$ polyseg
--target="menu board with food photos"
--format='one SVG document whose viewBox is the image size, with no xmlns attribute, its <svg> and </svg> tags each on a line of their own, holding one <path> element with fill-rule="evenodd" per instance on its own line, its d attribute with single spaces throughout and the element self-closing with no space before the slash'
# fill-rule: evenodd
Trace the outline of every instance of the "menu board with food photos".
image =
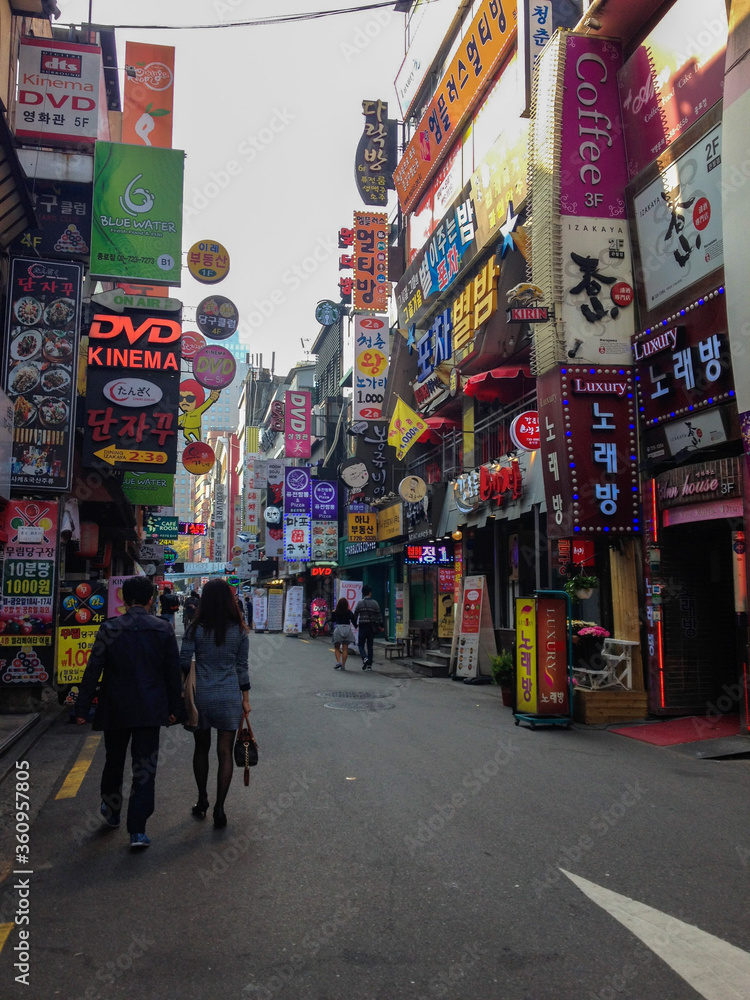
<svg viewBox="0 0 750 1000">
<path fill-rule="evenodd" d="M 76 380 L 82 268 L 80 264 L 13 258 L 8 287 L 7 326 L 8 334 L 4 363 L 4 387 L 14 407 L 11 486 L 42 491 L 66 492 L 71 485 L 74 406 Z"/>
</svg>

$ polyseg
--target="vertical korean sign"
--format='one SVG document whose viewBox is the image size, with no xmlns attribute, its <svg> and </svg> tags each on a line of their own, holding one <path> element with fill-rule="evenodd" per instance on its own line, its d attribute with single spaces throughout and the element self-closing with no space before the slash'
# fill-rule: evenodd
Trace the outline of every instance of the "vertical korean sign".
<svg viewBox="0 0 750 1000">
<path fill-rule="evenodd" d="M 285 470 L 284 494 L 284 560 L 288 562 L 309 561 L 310 557 L 311 507 L 311 479 L 309 467 L 292 467 Z"/>
<path fill-rule="evenodd" d="M 285 454 L 287 458 L 309 458 L 311 454 L 311 392 L 303 390 L 288 390 L 285 394 Z"/>
<path fill-rule="evenodd" d="M 14 409 L 11 485 L 18 488 L 62 492 L 69 490 L 71 482 L 74 408 L 80 312 L 81 265 L 15 258 L 12 262 L 8 289 L 7 338 L 4 372 L 6 390 Z"/>
<path fill-rule="evenodd" d="M 392 184 L 391 177 L 395 163 L 397 140 L 396 121 L 388 121 L 388 104 L 379 100 L 363 100 L 362 105 L 362 113 L 365 119 L 364 131 L 357 148 L 355 163 L 355 179 L 362 201 L 367 205 L 386 207 L 388 189 Z"/>
<path fill-rule="evenodd" d="M 383 415 L 382 409 L 384 399 L 389 357 L 389 336 L 387 323 L 385 319 L 373 316 L 365 316 L 357 314 L 355 318 L 355 355 L 354 378 L 353 421 L 380 419 Z"/>
<path fill-rule="evenodd" d="M 57 636 L 57 681 L 59 685 L 77 684 L 81 681 L 100 625 L 106 619 L 107 581 L 72 581 L 60 583 Z"/>
<path fill-rule="evenodd" d="M 168 148 L 172 147 L 172 132 L 175 47 L 127 41 L 125 52 L 125 66 L 135 74 L 125 74 L 122 137 L 122 143 Z"/>
<path fill-rule="evenodd" d="M 6 505 L 4 527 L 7 540 L 0 548 L 0 560 L 2 564 L 2 593 L 0 597 L 0 683 L 7 685 L 41 684 L 50 680 L 54 667 L 54 652 L 53 625 L 58 523 L 58 502 L 12 501 Z"/>
<path fill-rule="evenodd" d="M 353 264 L 354 278 L 353 303 L 355 310 L 373 313 L 384 313 L 388 311 L 388 294 L 389 290 L 388 275 L 388 219 L 385 213 L 354 212 Z"/>
<path fill-rule="evenodd" d="M 518 712 L 537 713 L 537 648 L 536 601 L 532 598 L 516 598 L 517 663 L 516 674 L 516 705 Z"/>
<path fill-rule="evenodd" d="M 466 677 L 476 676 L 479 657 L 479 648 L 480 628 L 482 620 L 482 607 L 484 599 L 484 576 L 468 576 L 465 580 L 460 622 L 460 630 L 458 644 L 458 655 L 456 671 L 457 676 Z"/>
<path fill-rule="evenodd" d="M 338 483 L 326 481 L 312 481 L 312 506 L 311 510 L 312 540 L 312 556 L 313 560 L 337 561 L 338 556 Z"/>
<path fill-rule="evenodd" d="M 97 142 L 94 163 L 93 221 L 91 240 L 91 277 L 179 286 L 181 282 L 182 246 L 182 216 L 184 151 L 113 143 Z"/>
</svg>

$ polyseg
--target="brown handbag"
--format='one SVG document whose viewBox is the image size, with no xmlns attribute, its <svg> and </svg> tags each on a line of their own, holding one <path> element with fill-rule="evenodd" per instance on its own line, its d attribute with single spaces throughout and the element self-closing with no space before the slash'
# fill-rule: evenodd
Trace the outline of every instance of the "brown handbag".
<svg viewBox="0 0 750 1000">
<path fill-rule="evenodd" d="M 234 757 L 236 766 L 244 768 L 244 784 L 249 786 L 249 768 L 258 764 L 258 747 L 250 724 L 248 712 L 243 710 L 243 714 L 234 747 Z"/>
<path fill-rule="evenodd" d="M 196 665 L 195 656 L 191 660 L 190 669 L 184 680 L 182 690 L 182 695 L 184 707 L 185 717 L 183 724 L 184 728 L 192 731 L 197 730 L 199 719 L 198 709 L 195 702 L 196 684 Z"/>
</svg>

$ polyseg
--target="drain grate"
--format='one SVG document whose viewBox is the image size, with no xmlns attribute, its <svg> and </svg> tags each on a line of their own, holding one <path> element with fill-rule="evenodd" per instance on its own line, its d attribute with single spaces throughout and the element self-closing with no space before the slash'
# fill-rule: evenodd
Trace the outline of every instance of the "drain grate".
<svg viewBox="0 0 750 1000">
<path fill-rule="evenodd" d="M 342 690 L 340 691 L 333 691 L 318 693 L 318 697 L 329 699 L 375 700 L 384 698 L 393 697 L 393 692 L 379 692 L 352 690 Z"/>
</svg>

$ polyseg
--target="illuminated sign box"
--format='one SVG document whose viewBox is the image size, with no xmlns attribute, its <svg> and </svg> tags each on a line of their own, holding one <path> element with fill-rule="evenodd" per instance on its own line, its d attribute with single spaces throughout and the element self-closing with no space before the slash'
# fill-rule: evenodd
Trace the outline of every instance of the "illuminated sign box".
<svg viewBox="0 0 750 1000">
<path fill-rule="evenodd" d="M 199 522 L 190 522 L 178 521 L 178 533 L 181 535 L 207 535 L 207 524 Z"/>
<path fill-rule="evenodd" d="M 438 544 L 409 544 L 404 547 L 404 561 L 406 565 L 441 566 L 454 565 L 454 555 L 453 546 L 446 543 Z"/>
</svg>

